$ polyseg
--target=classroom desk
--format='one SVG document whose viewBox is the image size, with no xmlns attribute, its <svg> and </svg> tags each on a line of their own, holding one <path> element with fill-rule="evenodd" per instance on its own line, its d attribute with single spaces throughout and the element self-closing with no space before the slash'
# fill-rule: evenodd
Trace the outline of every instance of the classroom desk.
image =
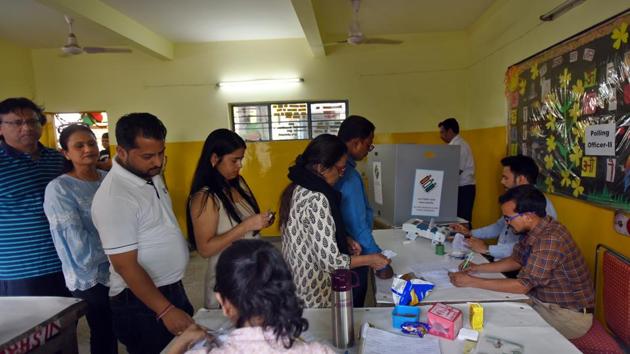
<svg viewBox="0 0 630 354">
<path fill-rule="evenodd" d="M 414 241 L 410 241 L 405 238 L 405 232 L 399 229 L 386 229 L 384 230 L 374 230 L 373 234 L 376 242 L 383 250 L 389 249 L 397 253 L 396 257 L 392 258 L 391 266 L 396 274 L 404 274 L 411 271 L 414 264 L 425 263 L 439 264 L 446 268 L 456 268 L 462 261 L 446 256 L 436 256 L 430 240 L 419 237 Z M 474 288 L 447 288 L 441 289 L 437 286 L 428 297 L 421 302 L 424 304 L 440 302 L 447 303 L 476 302 L 529 301 L 527 295 L 498 292 Z M 393 304 L 390 288 L 392 283 L 392 279 L 384 280 L 375 277 L 375 297 L 377 304 Z M 501 273 L 484 273 L 478 275 L 487 278 L 505 278 Z M 474 254 L 473 263 L 488 263 L 486 259 L 478 254 Z M 445 247 L 445 253 L 451 252 L 451 242 L 446 242 Z"/>
<path fill-rule="evenodd" d="M 525 353 L 537 354 L 553 352 L 555 354 L 581 353 L 578 349 L 547 323 L 528 305 L 524 303 L 506 302 L 484 303 L 484 335 L 490 335 L 524 345 Z M 331 319 L 331 309 L 305 309 L 304 316 L 309 322 L 309 330 L 301 335 L 307 341 L 317 340 L 332 346 Z M 367 322 L 377 328 L 397 333 L 391 326 L 391 314 L 392 308 L 380 308 L 371 308 L 354 309 L 355 335 L 358 335 L 361 324 Z M 229 328 L 229 321 L 225 318 L 220 310 L 209 310 L 201 309 L 193 316 L 197 323 L 212 329 Z M 465 341 L 440 339 L 441 354 L 462 353 L 466 344 Z M 464 326 L 469 328 L 468 319 L 468 307 L 465 303 L 452 305 L 458 308 L 464 312 Z M 426 322 L 426 312 L 430 306 L 421 306 L 421 320 Z M 348 353 L 357 353 L 359 345 L 358 341 L 354 347 L 349 349 Z M 341 354 L 346 350 L 339 350 Z"/>
<path fill-rule="evenodd" d="M 78 353 L 76 330 L 76 321 L 85 314 L 87 305 L 84 301 L 76 298 L 54 297 L 0 297 L 0 354 L 19 353 L 57 353 L 70 354 Z"/>
</svg>

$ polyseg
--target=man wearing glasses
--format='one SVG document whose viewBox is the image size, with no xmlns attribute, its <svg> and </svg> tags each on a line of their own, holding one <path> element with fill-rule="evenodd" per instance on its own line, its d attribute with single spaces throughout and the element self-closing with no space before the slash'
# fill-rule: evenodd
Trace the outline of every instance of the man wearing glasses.
<svg viewBox="0 0 630 354">
<path fill-rule="evenodd" d="M 27 98 L 10 98 L 0 102 L 0 296 L 70 296 L 61 269 L 61 264 L 53 243 L 48 222 L 43 209 L 44 192 L 47 184 L 62 173 L 63 156 L 55 150 L 46 148 L 39 142 L 46 119 L 41 108 Z"/>
<path fill-rule="evenodd" d="M 337 183 L 335 187 L 342 195 L 341 209 L 344 222 L 348 233 L 360 246 L 359 252 L 363 255 L 382 253 L 381 249 L 376 243 L 372 234 L 373 213 L 368 201 L 360 174 L 356 171 L 356 162 L 365 158 L 369 152 L 375 148 L 373 144 L 375 126 L 370 121 L 363 117 L 352 114 L 341 123 L 337 136 L 346 144 L 348 151 L 348 158 L 345 171 L 342 177 Z M 367 290 L 369 267 L 360 267 L 353 270 L 357 272 L 359 279 L 359 287 L 353 290 L 353 306 L 358 307 L 363 307 Z M 393 269 L 388 265 L 376 271 L 376 276 L 387 279 L 393 276 Z"/>
<path fill-rule="evenodd" d="M 499 198 L 504 219 L 514 233 L 520 235 L 520 240 L 514 247 L 511 256 L 492 263 L 482 264 L 473 264 L 459 272 L 449 274 L 452 283 L 459 287 L 473 287 L 496 291 L 523 294 L 528 294 L 533 302 L 532 307 L 551 325 L 567 338 L 572 339 L 580 337 L 588 331 L 592 324 L 592 315 L 595 304 L 593 285 L 589 270 L 579 249 L 566 228 L 557 221 L 547 216 L 545 210 L 546 200 L 542 192 L 530 185 L 522 185 L 509 190 Z M 518 271 L 517 279 L 485 279 L 469 274 L 471 273 Z"/>
<path fill-rule="evenodd" d="M 491 261 L 498 260 L 508 257 L 512 254 L 513 247 L 519 240 L 519 235 L 515 234 L 505 221 L 504 218 L 500 218 L 494 223 L 471 231 L 459 224 L 451 226 L 453 230 L 460 233 L 468 237 L 467 242 L 468 246 L 474 251 L 483 255 Z M 530 184 L 535 185 L 539 174 L 538 167 L 532 158 L 524 155 L 507 156 L 501 160 L 502 169 L 501 183 L 507 190 L 522 185 Z M 547 198 L 546 203 L 546 214 L 552 218 L 557 219 L 557 215 L 552 203 Z M 499 238 L 496 245 L 487 245 L 483 239 Z M 505 275 L 512 278 L 517 277 L 515 272 L 505 273 Z"/>
</svg>

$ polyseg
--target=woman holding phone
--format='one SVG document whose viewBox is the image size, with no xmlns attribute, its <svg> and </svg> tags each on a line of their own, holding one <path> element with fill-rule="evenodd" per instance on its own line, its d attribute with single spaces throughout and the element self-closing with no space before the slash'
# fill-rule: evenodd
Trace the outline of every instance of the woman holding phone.
<svg viewBox="0 0 630 354">
<path fill-rule="evenodd" d="M 245 141 L 234 132 L 226 129 L 217 129 L 209 134 L 204 144 L 194 175 L 187 208 L 187 224 L 191 246 L 202 256 L 209 259 L 205 282 L 205 308 L 218 308 L 219 306 L 213 291 L 216 281 L 215 266 L 221 252 L 237 240 L 256 238 L 260 230 L 273 224 L 274 216 L 272 212 L 261 212 L 255 197 L 243 177 L 239 175 L 246 148 Z"/>
</svg>

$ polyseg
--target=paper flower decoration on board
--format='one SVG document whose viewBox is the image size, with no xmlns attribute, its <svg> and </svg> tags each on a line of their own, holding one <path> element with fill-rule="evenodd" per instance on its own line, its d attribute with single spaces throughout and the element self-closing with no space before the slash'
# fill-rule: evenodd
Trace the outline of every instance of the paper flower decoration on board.
<svg viewBox="0 0 630 354">
<path fill-rule="evenodd" d="M 575 102 L 569 112 L 570 116 L 574 121 L 581 116 L 581 110 L 579 102 Z"/>
<path fill-rule="evenodd" d="M 531 77 L 532 80 L 535 80 L 539 75 L 539 70 L 538 65 L 536 62 L 535 65 L 534 63 L 530 69 Z"/>
<path fill-rule="evenodd" d="M 549 170 L 553 167 L 554 161 L 552 155 L 547 155 L 544 157 L 545 167 L 548 171 Z"/>
<path fill-rule="evenodd" d="M 548 114 L 547 115 L 547 119 L 546 128 L 552 130 L 550 129 L 554 129 L 556 124 L 556 116 L 550 113 Z"/>
<path fill-rule="evenodd" d="M 566 89 L 569 84 L 571 80 L 571 74 L 568 70 L 567 68 L 564 68 L 563 74 L 559 75 L 559 83 L 561 88 Z"/>
<path fill-rule="evenodd" d="M 547 190 L 547 192 L 553 193 L 555 191 L 553 183 L 553 179 L 551 176 L 547 176 L 549 177 L 546 177 L 545 182 L 544 182 L 546 186 Z"/>
<path fill-rule="evenodd" d="M 521 96 L 525 94 L 527 82 L 525 79 L 521 79 L 519 82 L 519 93 Z"/>
<path fill-rule="evenodd" d="M 622 22 L 618 28 L 614 28 L 612 32 L 611 39 L 614 41 L 612 45 L 614 49 L 620 49 L 622 43 L 627 43 L 629 35 L 627 30 L 628 26 L 627 22 Z"/>
<path fill-rule="evenodd" d="M 577 178 L 572 181 L 571 186 L 573 189 L 573 196 L 577 198 L 579 195 L 583 194 L 584 190 L 584 188 L 585 187 L 581 186 L 581 179 L 579 178 Z"/>
<path fill-rule="evenodd" d="M 583 152 L 579 145 L 575 145 L 572 149 L 573 152 L 569 155 L 569 158 L 571 162 L 572 162 L 574 166 L 579 166 L 583 155 Z"/>
<path fill-rule="evenodd" d="M 575 97 L 573 98 L 576 100 L 578 100 L 584 92 L 585 90 L 584 91 L 583 81 L 580 79 L 579 78 L 576 82 L 576 84 L 572 86 L 572 93 L 573 93 Z"/>
<path fill-rule="evenodd" d="M 571 173 L 570 171 L 565 169 L 561 172 L 561 176 L 562 178 L 560 183 L 562 187 L 567 187 L 571 185 L 571 178 L 570 180 Z"/>
<path fill-rule="evenodd" d="M 572 126 L 571 131 L 575 138 L 576 142 L 580 140 L 584 141 L 584 129 L 579 125 L 577 125 L 573 127 Z"/>
<path fill-rule="evenodd" d="M 547 147 L 547 151 L 550 152 L 554 151 L 556 147 L 556 143 L 555 138 L 554 136 L 550 136 L 546 139 Z"/>
</svg>

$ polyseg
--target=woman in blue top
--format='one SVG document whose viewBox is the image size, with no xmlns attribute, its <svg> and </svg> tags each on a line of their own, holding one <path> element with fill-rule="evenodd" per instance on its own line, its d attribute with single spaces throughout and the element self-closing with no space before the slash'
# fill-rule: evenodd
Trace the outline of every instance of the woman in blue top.
<svg viewBox="0 0 630 354">
<path fill-rule="evenodd" d="M 108 293 L 109 275 L 109 262 L 104 252 L 96 229 L 91 218 L 91 206 L 93 198 L 106 173 L 96 168 L 99 156 L 99 151 L 95 136 L 88 126 L 74 123 L 65 128 L 58 138 L 66 160 L 65 173 L 50 182 L 45 190 L 44 209 L 49 221 L 53 241 L 61 262 L 66 285 L 75 297 L 85 300 L 88 306 L 86 315 L 90 331 L 90 339 L 91 353 L 117 353 L 117 341 L 113 332 Z"/>
</svg>

